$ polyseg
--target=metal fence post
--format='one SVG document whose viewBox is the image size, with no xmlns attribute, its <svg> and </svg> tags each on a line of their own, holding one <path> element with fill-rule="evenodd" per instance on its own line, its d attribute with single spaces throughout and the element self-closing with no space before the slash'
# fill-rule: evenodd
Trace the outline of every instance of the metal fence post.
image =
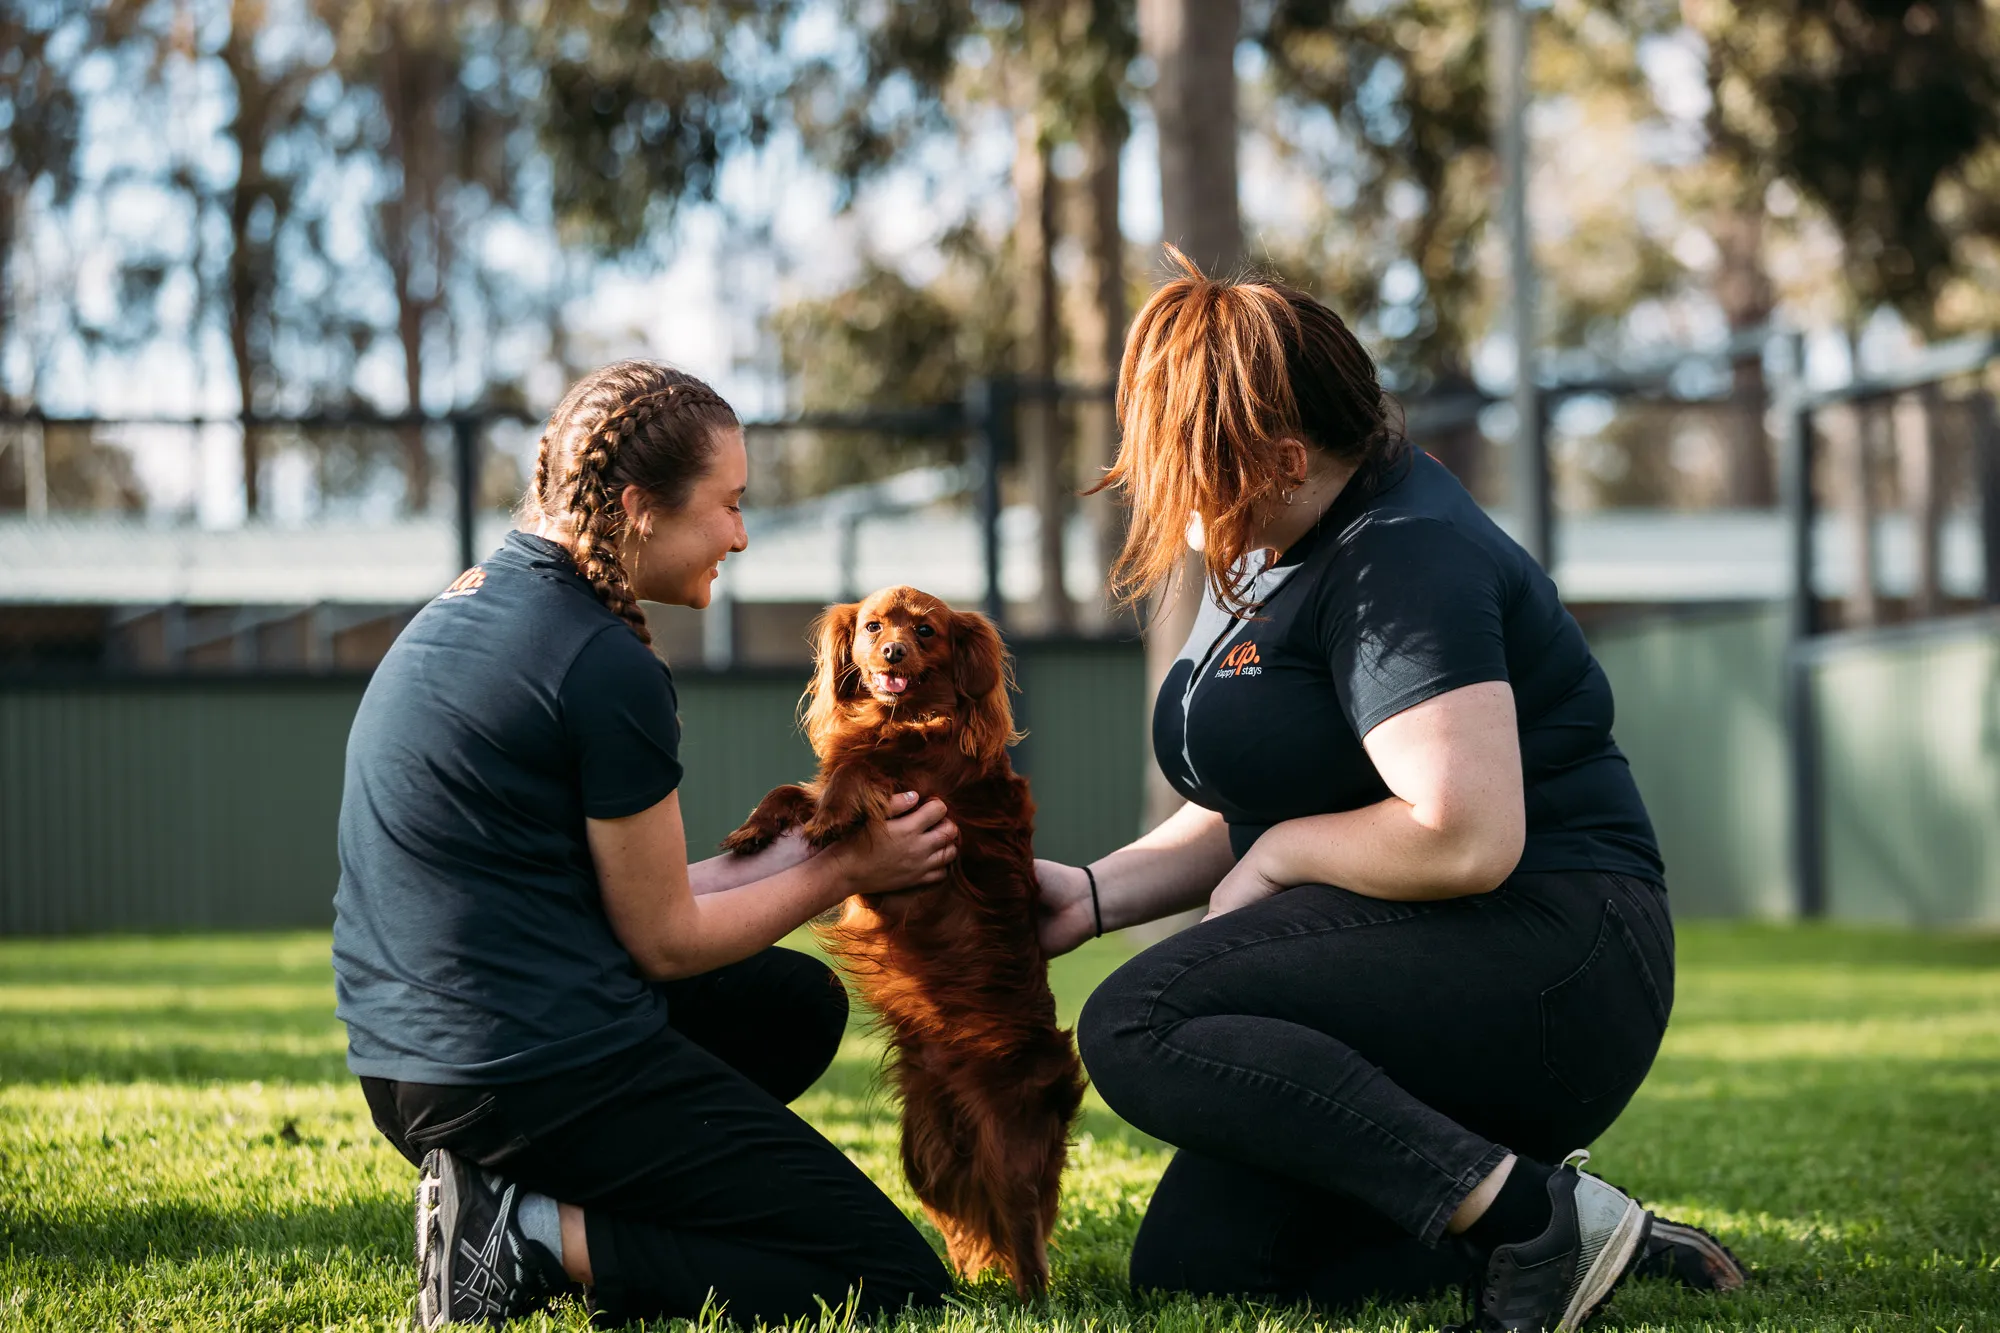
<svg viewBox="0 0 2000 1333">
<path fill-rule="evenodd" d="M 1525 498 L 1520 510 L 1521 543 L 1551 577 L 1555 571 L 1556 556 L 1551 477 L 1548 454 L 1549 401 L 1530 380 L 1526 390 L 1517 388 L 1514 398 L 1517 412 L 1520 453 L 1515 485 Z M 1524 363 L 1522 374 L 1529 374 Z"/>
<path fill-rule="evenodd" d="M 1819 760 L 1811 662 L 1806 647 L 1818 629 L 1814 558 L 1816 514 L 1812 409 L 1805 400 L 1802 338 L 1789 334 L 1790 366 L 1779 398 L 1781 487 L 1788 524 L 1790 572 L 1784 697 L 1791 810 L 1790 855 L 1796 912 L 1807 919 L 1824 916 L 1826 906 L 1822 859 Z"/>
<path fill-rule="evenodd" d="M 480 421 L 472 416 L 458 413 L 450 419 L 453 446 L 455 517 L 460 571 L 471 568 L 478 559 L 476 527 L 479 468 Z"/>
<path fill-rule="evenodd" d="M 973 432 L 979 470 L 979 505 L 984 573 L 984 613 L 1004 634 L 1005 614 L 1001 575 L 1000 515 L 1001 511 L 1001 468 L 1012 452 L 1015 386 L 1010 379 L 998 378 L 973 382 L 966 391 L 966 415 Z"/>
<path fill-rule="evenodd" d="M 1973 446 L 1980 505 L 1980 528 L 1982 543 L 1983 598 L 1987 603 L 2000 603 L 2000 413 L 1990 392 L 1982 391 L 1972 396 Z"/>
</svg>

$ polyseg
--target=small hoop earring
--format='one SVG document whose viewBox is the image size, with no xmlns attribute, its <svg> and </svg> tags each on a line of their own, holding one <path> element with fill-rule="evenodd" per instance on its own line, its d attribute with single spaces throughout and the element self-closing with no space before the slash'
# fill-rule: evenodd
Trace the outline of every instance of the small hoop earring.
<svg viewBox="0 0 2000 1333">
<path fill-rule="evenodd" d="M 1282 503 L 1288 506 L 1294 504 L 1294 497 L 1296 493 L 1296 488 L 1286 490 L 1282 490 L 1280 496 Z"/>
</svg>

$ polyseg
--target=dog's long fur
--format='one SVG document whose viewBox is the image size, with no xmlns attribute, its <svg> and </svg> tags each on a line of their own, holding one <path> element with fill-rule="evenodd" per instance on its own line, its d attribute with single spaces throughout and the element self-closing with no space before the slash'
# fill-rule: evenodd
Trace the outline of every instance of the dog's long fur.
<svg viewBox="0 0 2000 1333">
<path fill-rule="evenodd" d="M 1015 736 L 1008 699 L 1011 671 L 1000 637 L 985 617 L 956 611 L 912 588 L 892 588 L 825 612 L 816 629 L 816 674 L 807 696 L 805 726 L 821 765 L 815 782 L 776 788 L 723 844 L 728 851 L 756 851 L 792 827 L 802 827 L 809 842 L 824 847 L 883 817 L 892 793 L 908 790 L 943 799 L 959 832 L 959 854 L 945 885 L 905 894 L 854 896 L 818 935 L 886 1025 L 893 1045 L 890 1074 L 902 1102 L 902 1161 L 911 1186 L 944 1236 L 953 1265 L 968 1278 L 998 1266 L 1024 1295 L 1043 1290 L 1068 1138 L 1085 1086 L 1070 1033 L 1058 1028 L 1036 927 L 1032 834 L 1033 806 L 1026 782 L 1012 772 L 1005 748 Z M 904 696 L 887 698 L 875 689 L 888 642 L 899 642 L 915 665 Z"/>
</svg>

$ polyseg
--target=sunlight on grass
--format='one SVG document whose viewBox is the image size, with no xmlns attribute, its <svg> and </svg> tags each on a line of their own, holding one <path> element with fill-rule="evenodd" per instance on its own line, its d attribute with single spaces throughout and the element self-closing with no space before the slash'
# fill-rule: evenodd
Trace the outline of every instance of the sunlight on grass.
<svg viewBox="0 0 2000 1333">
<path fill-rule="evenodd" d="M 380 1140 L 344 1064 L 323 935 L 0 943 L 0 1329 L 380 1329 L 405 1326 L 413 1303 L 408 1165 Z M 1881 932 L 1701 926 L 1684 930 L 1677 1014 L 1664 1052 L 1640 1098 L 1594 1151 L 1594 1166 L 1659 1207 L 1715 1230 L 1759 1271 L 1751 1290 L 1719 1300 L 1647 1282 L 1628 1285 L 1604 1322 L 1623 1329 L 1977 1330 L 2000 1326 L 2000 940 Z M 997 1280 L 964 1291 L 951 1311 L 907 1323 L 909 1333 L 1291 1333 L 1348 1328 L 1415 1333 L 1460 1316 L 1452 1299 L 1319 1316 L 1234 1302 L 1135 1300 L 1124 1287 L 1124 1260 L 1168 1150 L 1120 1121 L 1092 1093 L 1071 1158 L 1049 1302 L 1021 1308 Z M 857 1025 L 833 1068 L 797 1107 L 915 1215 L 898 1167 L 893 1107 L 875 1085 L 881 1045 Z M 1123 955 L 1107 940 L 1059 962 L 1055 977 L 1065 1021 Z M 519 1325 L 529 1329 L 584 1329 L 584 1312 L 569 1305 Z"/>
</svg>

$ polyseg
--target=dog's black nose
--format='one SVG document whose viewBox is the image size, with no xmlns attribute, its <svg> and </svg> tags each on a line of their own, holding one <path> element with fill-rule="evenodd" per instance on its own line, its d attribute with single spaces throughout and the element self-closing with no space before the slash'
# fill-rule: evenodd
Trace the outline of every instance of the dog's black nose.
<svg viewBox="0 0 2000 1333">
<path fill-rule="evenodd" d="M 904 645 L 898 642 L 891 642 L 883 647 L 883 655 L 891 665 L 901 662 L 907 651 Z"/>
</svg>

